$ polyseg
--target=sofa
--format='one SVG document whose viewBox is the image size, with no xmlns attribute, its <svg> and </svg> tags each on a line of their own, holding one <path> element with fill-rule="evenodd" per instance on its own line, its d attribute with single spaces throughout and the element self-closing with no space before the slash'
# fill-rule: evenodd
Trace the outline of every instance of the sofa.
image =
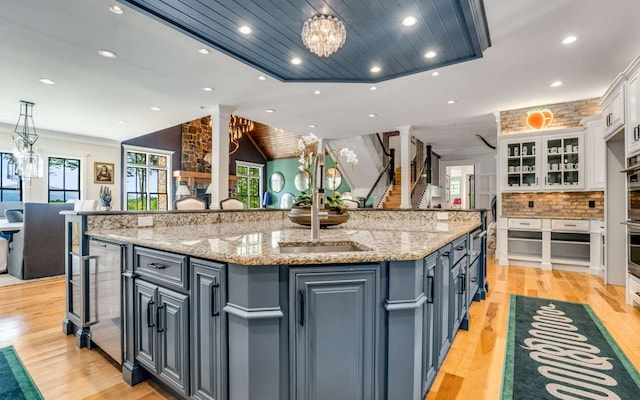
<svg viewBox="0 0 640 400">
<path fill-rule="evenodd" d="M 12 248 L 8 256 L 7 270 L 9 274 L 21 279 L 31 279 L 65 274 L 65 217 L 59 213 L 64 210 L 73 210 L 74 206 L 72 203 L 24 203 L 24 225 L 20 232 L 14 234 Z"/>
</svg>

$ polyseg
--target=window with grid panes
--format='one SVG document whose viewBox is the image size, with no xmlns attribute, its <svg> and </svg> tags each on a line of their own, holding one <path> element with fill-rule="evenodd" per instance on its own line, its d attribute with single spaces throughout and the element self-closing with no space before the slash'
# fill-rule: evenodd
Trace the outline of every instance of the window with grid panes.
<svg viewBox="0 0 640 400">
<path fill-rule="evenodd" d="M 80 187 L 81 172 L 79 159 L 74 159 L 58 157 L 49 157 L 48 162 L 48 203 L 63 203 L 72 200 L 77 200 L 81 198 Z"/>
<path fill-rule="evenodd" d="M 238 179 L 236 183 L 236 197 L 243 202 L 246 209 L 255 209 L 260 208 L 260 203 L 262 192 L 262 181 L 263 165 L 237 161 L 236 170 L 236 176 Z"/>
<path fill-rule="evenodd" d="M 168 187 L 171 174 L 171 162 L 170 155 L 157 153 L 152 150 L 146 151 L 127 149 L 126 154 L 126 187 L 125 194 L 126 210 L 133 210 L 143 211 L 152 210 L 169 210 L 169 192 Z"/>
</svg>

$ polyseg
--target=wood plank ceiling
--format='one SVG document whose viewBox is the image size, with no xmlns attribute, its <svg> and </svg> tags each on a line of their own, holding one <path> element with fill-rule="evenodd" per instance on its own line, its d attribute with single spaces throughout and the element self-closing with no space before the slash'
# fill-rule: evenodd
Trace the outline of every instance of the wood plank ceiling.
<svg viewBox="0 0 640 400">
<path fill-rule="evenodd" d="M 268 126 L 260 123 L 254 122 L 254 129 L 247 134 L 268 160 L 283 159 L 296 157 L 297 143 L 301 136 L 284 130 Z"/>
<path fill-rule="evenodd" d="M 490 46 L 489 34 L 482 0 L 216 0 L 118 0 L 241 61 L 282 81 L 351 82 L 377 82 L 482 57 L 483 50 Z M 334 15 L 344 22 L 348 37 L 344 47 L 328 58 L 317 57 L 304 47 L 301 37 L 302 26 L 306 20 L 318 14 Z M 402 26 L 401 21 L 410 14 L 418 20 L 413 26 Z M 251 34 L 243 35 L 238 30 L 243 24 L 253 29 Z M 301 65 L 294 65 L 289 61 L 296 56 L 302 60 Z M 438 54 L 432 58 L 425 58 L 426 51 L 433 51 Z M 373 65 L 381 67 L 381 72 L 370 72 Z"/>
</svg>

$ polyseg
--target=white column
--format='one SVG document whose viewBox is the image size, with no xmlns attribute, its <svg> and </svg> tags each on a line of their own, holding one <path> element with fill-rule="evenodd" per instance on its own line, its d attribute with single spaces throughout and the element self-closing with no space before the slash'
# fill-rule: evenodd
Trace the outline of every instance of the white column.
<svg viewBox="0 0 640 400">
<path fill-rule="evenodd" d="M 400 208 L 411 208 L 410 177 L 410 156 L 411 136 L 412 126 L 403 126 L 397 128 L 400 134 L 400 138 L 401 158 L 400 162 L 401 168 L 401 201 Z"/>
<path fill-rule="evenodd" d="M 212 159 L 211 163 L 212 167 L 211 180 L 213 186 L 210 209 L 219 209 L 219 202 L 229 197 L 229 133 L 229 122 L 232 112 L 232 108 L 222 105 L 218 105 L 211 110 L 212 130 Z"/>
</svg>

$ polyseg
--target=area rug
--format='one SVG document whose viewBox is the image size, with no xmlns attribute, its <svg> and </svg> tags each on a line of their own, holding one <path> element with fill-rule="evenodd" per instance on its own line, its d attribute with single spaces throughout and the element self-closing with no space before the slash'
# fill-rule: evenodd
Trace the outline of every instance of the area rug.
<svg viewBox="0 0 640 400">
<path fill-rule="evenodd" d="M 33 381 L 24 367 L 13 346 L 0 348 L 0 400 L 37 400 L 43 398 Z"/>
<path fill-rule="evenodd" d="M 509 322 L 501 398 L 505 400 L 550 399 L 640 399 L 640 376 L 588 305 L 554 300 L 511 295 L 509 313 Z"/>
</svg>

